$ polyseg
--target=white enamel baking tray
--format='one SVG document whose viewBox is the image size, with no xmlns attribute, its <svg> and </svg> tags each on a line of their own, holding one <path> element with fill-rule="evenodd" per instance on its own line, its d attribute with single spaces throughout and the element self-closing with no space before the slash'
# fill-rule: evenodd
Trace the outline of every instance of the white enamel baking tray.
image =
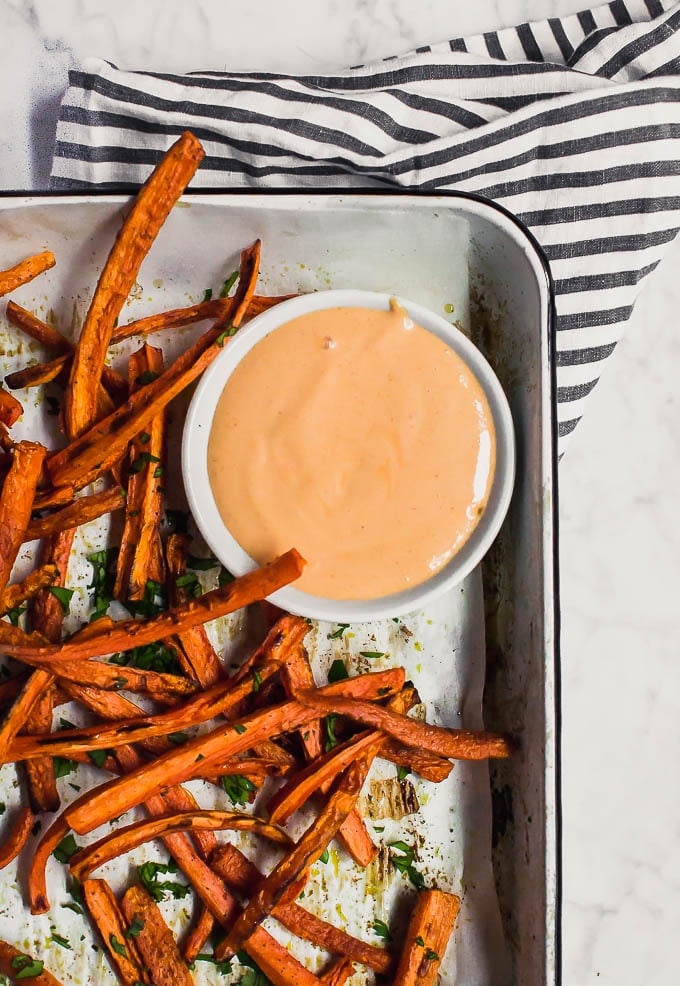
<svg viewBox="0 0 680 986">
<path fill-rule="evenodd" d="M 263 241 L 262 291 L 277 293 L 348 287 L 386 291 L 414 299 L 462 325 L 484 352 L 501 380 L 512 410 L 517 440 L 517 480 L 508 518 L 481 569 L 434 610 L 414 615 L 404 640 L 387 625 L 371 648 L 387 650 L 412 673 L 435 719 L 453 724 L 480 726 L 482 686 L 487 727 L 515 734 L 520 749 L 509 761 L 487 767 L 456 765 L 451 788 L 423 797 L 422 820 L 435 850 L 422 864 L 464 897 L 461 920 L 441 974 L 443 986 L 548 986 L 559 979 L 559 827 L 556 485 L 553 407 L 554 371 L 550 327 L 552 307 L 550 277 L 535 241 L 511 216 L 488 202 L 464 195 L 428 196 L 357 194 L 205 194 L 187 195 L 172 214 L 142 268 L 123 320 L 201 299 L 205 287 L 216 287 L 237 264 L 239 250 L 258 235 Z M 126 196 L 9 196 L 0 200 L 0 269 L 38 249 L 53 249 L 59 262 L 53 272 L 14 293 L 16 300 L 77 335 L 93 284 L 127 204 Z M 65 983 L 114 982 L 102 957 L 82 950 L 73 955 L 50 948 L 49 925 L 65 896 L 59 866 L 51 874 L 55 907 L 45 920 L 20 917 L 21 863 L 0 875 L 0 937 L 22 936 L 22 947 L 36 951 Z M 329 626 L 319 625 L 312 634 L 321 672 L 338 651 L 351 662 L 374 631 L 357 626 L 353 641 L 327 643 Z M 0 312 L 2 375 L 42 356 L 5 326 Z M 36 394 L 19 394 L 27 411 L 15 431 L 35 435 L 36 420 L 45 421 Z M 166 478 L 170 501 L 183 498 L 178 463 Z M 0 797 L 10 803 L 16 784 L 10 768 L 2 768 Z M 161 340 L 169 358 L 187 344 L 184 332 Z M 84 551 L 99 547 L 105 534 L 88 529 Z M 414 636 L 432 651 L 428 665 L 413 651 Z M 196 981 L 229 983 L 204 966 Z M 88 585 L 88 566 L 71 575 L 75 587 Z M 184 404 L 173 404 L 174 429 L 180 434 Z M 474 931 L 487 922 L 486 930 L 481 958 Z M 334 879 L 319 871 L 318 887 L 330 887 Z M 450 859 L 449 838 L 465 862 Z M 445 812 L 453 812 L 456 821 L 444 824 Z M 114 868 L 109 875 L 114 884 L 122 875 Z M 72 912 L 60 911 L 60 924 Z"/>
</svg>

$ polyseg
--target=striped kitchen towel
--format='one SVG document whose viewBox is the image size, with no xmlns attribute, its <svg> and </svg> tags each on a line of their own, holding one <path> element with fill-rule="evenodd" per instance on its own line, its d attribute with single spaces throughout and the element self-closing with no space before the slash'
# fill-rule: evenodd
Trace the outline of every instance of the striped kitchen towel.
<svg viewBox="0 0 680 986">
<path fill-rule="evenodd" d="M 119 189 L 140 185 L 161 153 L 183 129 L 191 129 L 203 143 L 207 157 L 191 186 L 210 188 L 383 188 L 387 186 L 434 191 L 456 189 L 479 193 L 503 204 L 533 230 L 550 263 L 556 287 L 559 445 L 563 449 L 621 333 L 645 277 L 655 268 L 680 225 L 680 4 L 666 0 L 617 0 L 592 10 L 418 49 L 408 55 L 324 75 L 200 72 L 184 75 L 123 71 L 100 59 L 89 59 L 71 75 L 59 116 L 52 172 L 53 189 Z"/>
</svg>

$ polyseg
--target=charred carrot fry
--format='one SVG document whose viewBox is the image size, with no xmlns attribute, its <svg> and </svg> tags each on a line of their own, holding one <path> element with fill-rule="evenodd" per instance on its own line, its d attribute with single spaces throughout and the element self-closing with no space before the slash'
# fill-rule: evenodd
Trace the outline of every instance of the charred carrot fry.
<svg viewBox="0 0 680 986">
<path fill-rule="evenodd" d="M 174 937 L 164 920 L 158 907 L 149 894 L 140 885 L 133 885 L 126 890 L 122 898 L 121 907 L 129 926 L 133 925 L 140 930 L 135 939 L 137 948 L 155 986 L 193 986 L 193 978 L 183 961 Z"/>
<path fill-rule="evenodd" d="M 424 750 L 420 750 L 402 745 L 392 740 L 386 738 L 380 756 L 398 766 L 408 767 L 412 771 L 427 780 L 438 783 L 447 778 L 453 769 L 453 763 L 449 760 Z"/>
<path fill-rule="evenodd" d="M 134 937 L 128 933 L 128 925 L 109 884 L 103 880 L 88 879 L 82 883 L 82 896 L 89 915 L 98 932 L 112 967 L 124 986 L 134 986 L 138 983 L 149 982 L 141 957 L 137 949 Z"/>
<path fill-rule="evenodd" d="M 8 585 L 0 592 L 0 616 L 4 614 L 30 599 L 43 589 L 55 584 L 59 578 L 60 574 L 57 568 L 52 563 L 38 567 L 21 582 Z"/>
<path fill-rule="evenodd" d="M 22 673 L 0 683 L 0 708 L 17 698 L 28 678 L 28 675 Z"/>
<path fill-rule="evenodd" d="M 36 443 L 22 441 L 15 446 L 12 463 L 3 485 L 0 497 L 0 590 L 8 584 L 11 571 L 24 538 L 24 534 L 29 523 L 32 503 L 47 449 Z"/>
<path fill-rule="evenodd" d="M 78 497 L 70 504 L 50 515 L 33 520 L 29 524 L 25 534 L 26 541 L 42 538 L 74 528 L 81 526 L 105 514 L 121 509 L 125 504 L 125 493 L 121 487 L 117 485 L 109 489 L 87 496 Z"/>
<path fill-rule="evenodd" d="M 278 826 L 246 813 L 211 810 L 196 810 L 179 812 L 128 825 L 90 845 L 73 856 L 70 861 L 71 872 L 79 880 L 85 879 L 96 869 L 105 863 L 155 838 L 176 832 L 211 831 L 243 831 L 258 835 L 280 845 L 289 846 L 292 841 L 285 831 Z"/>
<path fill-rule="evenodd" d="M 204 626 L 198 626 L 179 634 L 177 638 L 182 656 L 181 663 L 184 671 L 204 688 L 213 684 L 223 676 L 222 665 L 211 643 Z M 165 553 L 167 569 L 168 597 L 171 606 L 178 606 L 187 600 L 187 594 L 177 584 L 186 574 L 187 562 L 190 539 L 187 535 L 172 534 L 167 537 Z"/>
<path fill-rule="evenodd" d="M 123 452 L 129 441 L 138 433 L 179 393 L 201 374 L 218 354 L 231 333 L 240 325 L 252 297 L 259 267 L 260 242 L 256 241 L 254 245 L 242 253 L 241 276 L 229 317 L 209 330 L 159 377 L 132 395 L 124 405 L 84 432 L 63 450 L 52 455 L 48 462 L 48 468 L 54 485 L 86 485 L 108 468 Z"/>
<path fill-rule="evenodd" d="M 27 979 L 32 986 L 63 986 L 45 967 L 43 962 L 35 959 L 8 942 L 0 940 L 0 972 L 11 981 L 16 982 L 18 973 L 24 972 L 22 979 Z"/>
<path fill-rule="evenodd" d="M 12 390 L 28 389 L 32 387 L 41 386 L 56 380 L 61 383 L 68 360 L 68 356 L 60 356 L 48 362 L 34 364 L 6 375 L 4 381 L 7 387 Z"/>
<path fill-rule="evenodd" d="M 512 745 L 507 736 L 488 732 L 451 729 L 420 722 L 377 705 L 353 699 L 338 698 L 332 701 L 319 693 L 307 693 L 298 695 L 298 700 L 324 714 L 337 714 L 345 716 L 361 724 L 384 732 L 405 745 L 428 751 L 447 758 L 468 760 L 485 759 L 491 757 L 503 758 L 509 756 L 512 751 Z"/>
<path fill-rule="evenodd" d="M 290 701 L 252 714 L 189 741 L 179 748 L 167 753 L 129 775 L 112 781 L 70 806 L 67 810 L 70 825 L 81 834 L 90 831 L 112 817 L 116 817 L 165 787 L 201 775 L 205 770 L 255 746 L 264 739 L 294 730 L 313 717 L 314 710 L 300 706 L 298 702 Z M 403 685 L 404 669 L 392 669 L 335 683 L 319 690 L 326 695 L 352 694 L 361 691 L 375 698 L 378 692 L 390 691 L 390 681 L 397 692 Z M 111 745 L 107 736 L 104 741 L 92 738 L 89 742 L 91 748 Z"/>
<path fill-rule="evenodd" d="M 30 635 L 15 632 L 18 628 L 0 625 L 0 644 L 5 653 L 31 664 L 46 664 L 97 657 L 162 640 L 172 634 L 226 615 L 286 585 L 300 575 L 305 561 L 292 549 L 268 565 L 248 573 L 228 584 L 203 594 L 200 598 L 191 600 L 176 609 L 165 612 L 146 621 L 134 620 L 121 621 L 100 631 L 95 624 L 95 630 L 86 634 L 78 633 L 59 646 L 49 645 L 39 639 L 34 644 Z"/>
<path fill-rule="evenodd" d="M 438 972 L 452 932 L 460 906 L 460 900 L 457 896 L 434 889 L 426 889 L 417 894 L 394 981 L 394 986 L 432 986 L 438 980 Z"/>
<path fill-rule="evenodd" d="M 165 416 L 162 410 L 147 425 L 148 430 L 135 438 L 130 445 L 125 521 L 118 558 L 114 597 L 122 601 L 142 599 L 148 581 L 163 582 L 164 566 L 160 535 L 160 528 L 163 506 L 163 487 L 162 472 L 165 459 Z M 163 355 L 161 350 L 145 345 L 130 357 L 129 364 L 131 393 L 140 388 L 138 382 L 145 373 L 160 374 L 163 368 Z"/>
<path fill-rule="evenodd" d="M 11 394 L 7 392 L 4 388 L 0 387 L 0 421 L 8 428 L 13 426 L 23 413 L 23 408 L 20 402 Z"/>
<path fill-rule="evenodd" d="M 245 682 L 235 685 L 229 680 L 196 695 L 179 708 L 173 708 L 160 714 L 147 716 L 141 715 L 110 726 L 95 725 L 36 737 L 19 737 L 15 739 L 10 752 L 4 762 L 28 759 L 45 754 L 68 756 L 72 752 L 85 752 L 147 740 L 154 737 L 177 733 L 189 727 L 209 720 L 221 713 L 226 713 L 239 704 L 249 689 L 249 683 Z M 121 695 L 107 693 L 103 700 L 110 708 L 115 702 L 123 703 L 125 708 L 139 713 L 139 708 Z M 264 679 L 276 670 L 276 665 L 261 668 Z M 83 689 L 74 689 L 73 694 L 78 695 Z M 66 690 L 71 693 L 71 687 L 65 683 Z"/>
<path fill-rule="evenodd" d="M 30 256 L 21 261 L 11 268 L 0 271 L 0 297 L 12 291 L 53 267 L 57 261 L 51 251 L 44 252 Z"/>
<path fill-rule="evenodd" d="M 343 955 L 354 961 L 362 963 L 382 975 L 388 974 L 393 964 L 392 956 L 384 949 L 370 945 L 317 917 L 294 901 L 286 904 L 276 904 L 271 914 L 294 934 L 324 948 L 334 954 Z M 211 868 L 224 878 L 229 887 L 244 895 L 249 895 L 262 879 L 262 873 L 234 845 L 226 843 L 219 846 L 210 857 Z"/>
<path fill-rule="evenodd" d="M 11 824 L 7 836 L 0 846 L 0 870 L 12 862 L 21 851 L 27 840 L 36 818 L 30 808 L 22 806 L 17 813 Z"/>
<path fill-rule="evenodd" d="M 172 208 L 197 169 L 204 155 L 200 142 L 187 131 L 172 146 L 157 165 L 137 195 L 130 211 L 124 221 L 97 284 L 75 351 L 65 403 L 65 421 L 68 435 L 77 436 L 84 432 L 96 418 L 96 396 L 114 324 L 133 285 L 142 262 Z"/>
<path fill-rule="evenodd" d="M 226 938 L 215 951 L 219 959 L 229 958 L 247 942 L 254 930 L 272 911 L 276 904 L 288 902 L 287 892 L 319 857 L 338 830 L 342 822 L 353 808 L 379 745 L 377 740 L 374 749 L 365 750 L 340 777 L 324 807 L 298 842 L 260 883 Z"/>
<path fill-rule="evenodd" d="M 123 689 L 127 691 L 149 693 L 156 700 L 161 698 L 167 701 L 175 701 L 180 698 L 195 694 L 197 687 L 195 683 L 179 675 L 143 670 L 128 666 L 122 666 L 96 661 L 75 661 L 60 664 L 58 668 L 58 678 L 85 685 L 93 685 L 99 688 L 116 691 Z"/>
</svg>

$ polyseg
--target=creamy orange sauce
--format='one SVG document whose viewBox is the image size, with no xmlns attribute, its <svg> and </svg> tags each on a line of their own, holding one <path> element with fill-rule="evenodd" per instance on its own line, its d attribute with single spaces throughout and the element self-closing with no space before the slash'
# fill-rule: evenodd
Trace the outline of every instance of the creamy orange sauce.
<svg viewBox="0 0 680 986">
<path fill-rule="evenodd" d="M 298 317 L 265 337 L 250 350 L 229 378 L 218 404 L 209 440 L 208 463 L 209 478 L 220 514 L 236 540 L 260 564 L 295 546 L 309 563 L 295 586 L 312 594 L 339 599 L 369 599 L 400 591 L 426 580 L 459 550 L 477 524 L 490 492 L 495 462 L 495 438 L 490 410 L 481 386 L 461 358 L 439 338 L 414 323 L 394 302 L 389 312 L 358 308 L 331 309 Z"/>
</svg>

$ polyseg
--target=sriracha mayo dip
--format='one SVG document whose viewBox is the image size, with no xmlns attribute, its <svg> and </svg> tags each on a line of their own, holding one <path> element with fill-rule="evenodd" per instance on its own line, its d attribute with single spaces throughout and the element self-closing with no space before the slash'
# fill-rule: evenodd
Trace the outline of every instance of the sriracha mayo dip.
<svg viewBox="0 0 680 986">
<path fill-rule="evenodd" d="M 394 300 L 387 311 L 359 307 L 326 309 L 298 316 L 256 342 L 232 371 L 217 404 L 208 440 L 208 476 L 215 502 L 226 527 L 246 552 L 259 563 L 266 563 L 294 545 L 308 562 L 295 587 L 307 593 L 341 600 L 372 599 L 406 590 L 427 580 L 459 552 L 480 520 L 493 483 L 497 444 L 491 412 L 481 385 L 461 357 L 439 337 L 415 323 Z"/>
</svg>

